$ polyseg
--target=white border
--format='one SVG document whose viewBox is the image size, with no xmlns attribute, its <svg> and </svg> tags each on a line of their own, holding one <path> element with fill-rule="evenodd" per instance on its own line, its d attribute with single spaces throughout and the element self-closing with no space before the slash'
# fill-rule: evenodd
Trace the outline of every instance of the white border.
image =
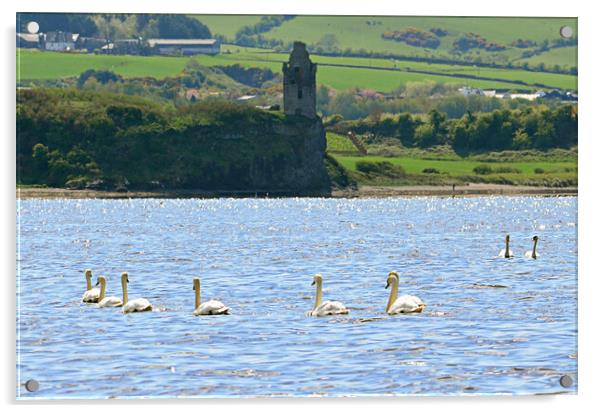
<svg viewBox="0 0 602 413">
<path fill-rule="evenodd" d="M 600 15 L 593 6 L 594 2 L 505 0 L 497 2 L 458 0 L 409 2 L 378 0 L 366 2 L 310 0 L 289 1 L 281 0 L 265 0 L 216 2 L 177 0 L 155 3 L 112 0 L 91 3 L 64 0 L 42 1 L 20 0 L 17 4 L 6 1 L 2 5 L 4 60 L 0 103 L 4 132 L 2 142 L 1 184 L 3 219 L 2 255 L 4 267 L 2 274 L 3 312 L 1 319 L 4 335 L 2 342 L 2 403 L 11 410 L 17 407 L 27 411 L 65 412 L 87 410 L 94 412 L 103 409 L 126 409 L 162 412 L 172 404 L 183 410 L 218 409 L 226 411 L 245 410 L 266 412 L 286 410 L 292 412 L 344 409 L 349 411 L 364 410 L 374 404 L 377 409 L 416 411 L 443 410 L 469 412 L 487 409 L 488 413 L 525 408 L 552 411 L 588 411 L 600 401 L 602 392 L 598 388 L 600 368 L 601 336 L 600 308 L 596 299 L 600 290 L 601 266 L 597 257 L 597 235 L 600 230 L 599 197 L 602 168 L 599 159 L 602 154 L 600 125 L 602 105 L 600 43 L 602 39 Z M 18 11 L 141 12 L 217 14 L 343 14 L 398 15 L 531 16 L 579 17 L 579 119 L 579 328 L 579 395 L 542 397 L 417 398 L 377 399 L 373 398 L 347 399 L 269 399 L 211 400 L 144 400 L 140 401 L 15 403 L 15 394 L 15 271 L 15 104 L 15 39 L 15 15 Z"/>
</svg>

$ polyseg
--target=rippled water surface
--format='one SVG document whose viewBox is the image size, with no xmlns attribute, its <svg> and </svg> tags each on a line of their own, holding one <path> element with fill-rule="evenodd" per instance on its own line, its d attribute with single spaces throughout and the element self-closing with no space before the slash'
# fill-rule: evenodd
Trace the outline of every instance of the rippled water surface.
<svg viewBox="0 0 602 413">
<path fill-rule="evenodd" d="M 576 384 L 566 390 L 559 385 L 560 375 L 569 374 L 576 380 L 577 232 L 577 198 L 486 197 L 449 199 L 430 198 L 352 199 L 261 199 L 24 200 L 19 203 L 20 247 L 18 286 L 18 397 L 28 398 L 178 397 L 451 394 L 525 394 L 576 391 Z M 84 268 L 107 277 L 109 295 L 121 295 L 119 273 L 129 271 L 129 298 L 146 297 L 156 306 L 153 312 L 124 315 L 117 309 L 100 309 L 79 302 L 85 289 Z M 389 291 L 384 288 L 388 271 L 397 270 L 401 276 L 400 294 L 416 294 L 428 304 L 424 314 L 388 316 L 384 313 Z M 317 319 L 304 316 L 313 301 L 312 275 L 318 272 L 324 275 L 324 298 L 342 301 L 350 310 L 350 315 Z M 203 299 L 217 298 L 232 308 L 231 316 L 195 317 L 192 278 L 200 275 Z M 510 233 L 514 259 L 495 258 L 503 247 L 505 233 Z M 538 234 L 540 258 L 534 261 L 523 256 Z M 31 378 L 40 382 L 40 390 L 29 394 L 21 384 Z"/>
</svg>

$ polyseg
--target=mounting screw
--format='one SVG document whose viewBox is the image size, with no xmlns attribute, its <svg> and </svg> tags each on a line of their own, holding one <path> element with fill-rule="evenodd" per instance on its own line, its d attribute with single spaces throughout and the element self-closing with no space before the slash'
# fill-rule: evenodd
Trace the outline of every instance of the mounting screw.
<svg viewBox="0 0 602 413">
<path fill-rule="evenodd" d="M 562 377 L 561 375 L 560 382 L 561 386 L 565 388 L 571 387 L 573 383 L 573 379 L 568 375 L 563 375 Z"/>
<path fill-rule="evenodd" d="M 560 33 L 561 37 L 566 38 L 571 38 L 573 34 L 573 31 L 571 27 L 569 26 L 562 26 L 560 29 Z"/>
<path fill-rule="evenodd" d="M 38 390 L 39 388 L 39 383 L 38 381 L 34 379 L 31 379 L 26 381 L 25 386 L 26 390 L 27 390 L 30 392 L 34 392 Z"/>
</svg>

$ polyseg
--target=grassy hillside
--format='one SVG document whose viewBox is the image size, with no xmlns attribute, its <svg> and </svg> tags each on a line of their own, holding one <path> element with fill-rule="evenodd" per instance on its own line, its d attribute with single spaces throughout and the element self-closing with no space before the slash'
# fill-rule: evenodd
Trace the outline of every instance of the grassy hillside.
<svg viewBox="0 0 602 413">
<path fill-rule="evenodd" d="M 299 16 L 263 34 L 264 38 L 281 40 L 285 43 L 301 39 L 308 43 L 318 43 L 326 34 L 335 35 L 339 49 L 365 50 L 373 52 L 394 53 L 407 56 L 434 57 L 452 57 L 451 53 L 454 48 L 454 42 L 462 35 L 469 32 L 477 33 L 488 41 L 504 45 L 508 49 L 498 52 L 490 52 L 480 49 L 474 49 L 454 58 L 474 60 L 480 57 L 485 60 L 490 59 L 500 62 L 517 59 L 525 49 L 514 48 L 511 43 L 518 39 L 530 40 L 539 44 L 559 38 L 559 30 L 562 25 L 570 25 L 577 36 L 577 19 L 573 18 L 465 17 L 385 17 L 353 16 Z M 416 47 L 400 42 L 386 40 L 381 37 L 383 32 L 399 30 L 408 27 L 414 27 L 427 31 L 433 28 L 442 28 L 449 33 L 445 36 L 440 38 L 441 44 L 435 49 Z M 560 65 L 571 65 L 575 62 L 573 50 L 569 49 L 563 55 Z"/>
<path fill-rule="evenodd" d="M 261 19 L 261 15 L 190 15 L 200 21 L 208 27 L 213 35 L 220 35 L 230 39 L 230 38 L 234 38 L 236 33 L 241 27 L 256 24 Z"/>
<path fill-rule="evenodd" d="M 577 76 L 506 69 L 484 68 L 380 59 L 315 56 L 311 58 L 321 65 L 318 70 L 317 82 L 339 90 L 354 88 L 369 88 L 385 92 L 391 91 L 408 82 L 430 80 L 439 82 L 468 85 L 474 87 L 505 89 L 531 89 L 548 88 L 577 89 Z M 176 75 L 181 72 L 190 58 L 186 57 L 140 56 L 118 56 L 45 52 L 20 48 L 17 52 L 17 80 L 54 79 L 76 76 L 88 69 L 107 69 L 126 77 L 141 77 L 148 76 L 159 78 Z M 208 66 L 240 64 L 246 67 L 255 67 L 268 68 L 277 73 L 281 72 L 282 62 L 288 60 L 288 55 L 284 53 L 274 53 L 267 50 L 224 45 L 223 50 L 231 52 L 215 56 L 198 56 L 194 58 L 202 64 Z M 477 78 L 457 77 L 458 74 Z M 392 70 L 379 70 L 383 68 Z"/>
<path fill-rule="evenodd" d="M 571 66 L 577 67 L 577 46 L 568 46 L 570 47 L 556 48 L 527 59 L 520 59 L 516 61 L 520 63 L 526 62 L 530 64 L 535 65 L 542 63 L 548 66 L 558 65 L 562 67 Z"/>
</svg>

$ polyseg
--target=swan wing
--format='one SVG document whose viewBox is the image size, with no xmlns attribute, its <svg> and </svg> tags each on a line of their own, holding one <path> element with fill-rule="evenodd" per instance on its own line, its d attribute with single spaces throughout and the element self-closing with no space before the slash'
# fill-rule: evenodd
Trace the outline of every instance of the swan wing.
<svg viewBox="0 0 602 413">
<path fill-rule="evenodd" d="M 532 251 L 526 251 L 524 255 L 525 255 L 525 257 L 529 258 L 533 258 Z M 534 257 L 538 258 L 542 255 L 536 252 L 536 256 Z"/>
<path fill-rule="evenodd" d="M 137 299 L 128 301 L 123 307 L 123 312 L 126 313 L 136 312 L 151 311 L 152 307 L 151 303 L 147 300 L 143 298 L 139 298 Z"/>
<path fill-rule="evenodd" d="M 121 299 L 117 297 L 112 296 L 110 297 L 106 297 L 98 303 L 98 307 L 100 308 L 109 307 L 118 307 L 122 306 L 122 301 Z"/>
<path fill-rule="evenodd" d="M 325 301 L 317 308 L 311 312 L 311 316 L 318 316 L 316 317 L 324 316 L 344 314 L 348 314 L 349 310 L 340 302 L 336 301 Z"/>
<path fill-rule="evenodd" d="M 98 288 L 92 288 L 92 289 L 85 291 L 85 292 L 82 298 L 82 302 L 89 303 L 98 303 L 100 296 L 100 289 Z"/>
<path fill-rule="evenodd" d="M 393 304 L 387 313 L 392 314 L 408 313 L 421 312 L 427 306 L 419 297 L 409 295 L 405 295 L 398 298 Z"/>
<path fill-rule="evenodd" d="M 230 307 L 225 306 L 222 302 L 215 300 L 210 300 L 203 303 L 192 313 L 197 316 L 200 315 L 225 315 L 229 314 Z"/>
<path fill-rule="evenodd" d="M 503 258 L 505 258 L 505 249 L 502 249 L 498 255 L 498 257 Z M 509 250 L 509 256 L 512 257 L 514 256 L 512 250 Z"/>
</svg>

